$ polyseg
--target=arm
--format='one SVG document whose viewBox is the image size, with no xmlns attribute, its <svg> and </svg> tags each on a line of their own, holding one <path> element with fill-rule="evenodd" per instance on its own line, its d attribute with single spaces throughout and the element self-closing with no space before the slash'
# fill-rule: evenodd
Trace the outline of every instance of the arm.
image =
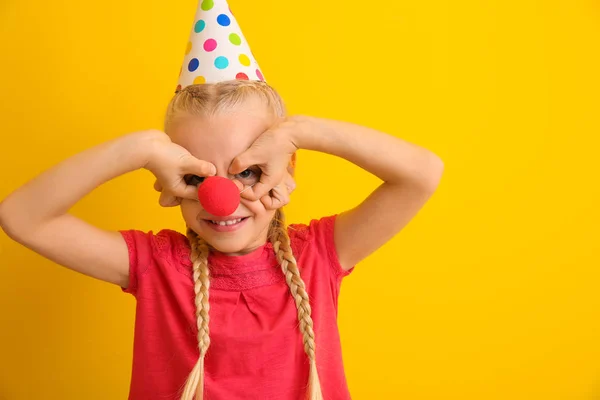
<svg viewBox="0 0 600 400">
<path fill-rule="evenodd" d="M 334 235 L 336 247 L 342 267 L 347 270 L 383 245 L 403 229 L 418 212 L 432 195 L 439 183 L 443 170 L 443 162 L 432 152 L 397 138 L 372 129 L 348 123 L 305 116 L 296 116 L 298 129 L 292 130 L 293 136 L 292 140 L 297 148 L 319 151 L 343 158 L 379 177 L 384 182 L 358 206 L 337 216 Z"/>
<path fill-rule="evenodd" d="M 92 277 L 127 287 L 129 266 L 127 246 L 118 232 L 104 231 L 68 214 L 68 210 L 86 195 L 98 186 L 114 178 L 142 167 L 148 162 L 151 141 L 154 136 L 152 132 L 142 132 L 123 137 L 97 146 L 76 155 L 66 160 L 38 176 L 17 190 L 0 203 L 0 225 L 9 237 L 47 258 L 66 267 Z"/>
<path fill-rule="evenodd" d="M 71 157 L 40 175 L 17 190 L 0 203 L 0 227 L 13 239 L 52 261 L 89 276 L 125 287 L 129 285 L 129 257 L 125 241 L 119 233 L 102 230 L 68 214 L 68 210 L 82 198 L 98 186 L 116 177 L 141 168 L 148 168 L 162 183 L 168 196 L 175 198 L 179 197 L 196 198 L 197 188 L 184 184 L 183 177 L 187 172 L 203 176 L 214 173 L 212 164 L 193 158 L 186 150 L 171 142 L 166 133 L 151 130 L 130 134 L 97 146 Z"/>
</svg>

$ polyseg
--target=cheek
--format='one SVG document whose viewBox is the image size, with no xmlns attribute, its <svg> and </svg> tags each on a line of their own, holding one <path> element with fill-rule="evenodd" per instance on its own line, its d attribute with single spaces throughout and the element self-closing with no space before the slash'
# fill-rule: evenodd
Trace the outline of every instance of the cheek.
<svg viewBox="0 0 600 400">
<path fill-rule="evenodd" d="M 256 223 L 260 225 L 268 225 L 274 216 L 276 210 L 267 210 L 262 203 L 263 202 L 257 201 L 251 202 L 243 199 L 240 204 L 253 214 Z"/>
<path fill-rule="evenodd" d="M 257 201 L 250 201 L 243 199 L 242 198 L 240 206 L 241 205 L 242 206 L 251 212 L 256 219 L 259 219 L 264 217 L 267 212 L 267 211 L 264 206 L 259 200 Z"/>
<path fill-rule="evenodd" d="M 189 200 L 184 200 L 181 204 L 180 208 L 182 215 L 188 226 L 192 225 L 197 224 L 197 217 L 201 210 L 200 203 Z"/>
</svg>

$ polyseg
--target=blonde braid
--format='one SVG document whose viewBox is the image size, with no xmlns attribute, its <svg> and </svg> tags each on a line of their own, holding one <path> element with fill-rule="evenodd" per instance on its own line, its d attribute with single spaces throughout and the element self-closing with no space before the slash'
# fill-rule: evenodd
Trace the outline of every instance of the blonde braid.
<svg viewBox="0 0 600 400">
<path fill-rule="evenodd" d="M 282 209 L 278 209 L 276 213 L 268 233 L 269 239 L 273 245 L 275 253 L 293 297 L 298 311 L 298 317 L 300 330 L 302 334 L 304 349 L 309 359 L 310 364 L 309 377 L 307 396 L 307 400 L 323 400 L 322 392 L 316 364 L 315 349 L 315 338 L 308 294 L 305 289 L 305 285 L 301 277 L 295 258 L 291 249 L 289 236 L 288 236 L 285 224 L 285 217 Z"/>
<path fill-rule="evenodd" d="M 194 232 L 191 229 L 187 231 L 191 249 L 191 253 L 190 257 L 193 264 L 193 273 L 196 313 L 198 333 L 197 337 L 200 354 L 199 359 L 187 379 L 181 399 L 182 400 L 190 400 L 194 399 L 194 394 L 196 400 L 202 400 L 204 387 L 204 362 L 205 356 L 210 344 L 209 327 L 209 276 L 208 259 L 209 249 L 207 243 Z"/>
<path fill-rule="evenodd" d="M 309 359 L 310 364 L 307 400 L 323 400 L 320 382 L 316 365 L 315 346 L 315 338 L 309 298 L 290 245 L 290 240 L 286 230 L 284 213 L 280 208 L 275 215 L 268 233 L 269 239 L 272 243 L 276 256 L 291 292 L 298 311 L 299 328 L 302 334 L 304 349 Z M 200 357 L 186 381 L 183 394 L 180 400 L 202 400 L 204 384 L 204 359 L 210 343 L 209 330 L 209 279 L 208 256 L 209 250 L 206 242 L 194 232 L 189 229 L 188 234 L 191 250 L 191 260 L 193 264 L 193 273 L 198 334 Z"/>
</svg>

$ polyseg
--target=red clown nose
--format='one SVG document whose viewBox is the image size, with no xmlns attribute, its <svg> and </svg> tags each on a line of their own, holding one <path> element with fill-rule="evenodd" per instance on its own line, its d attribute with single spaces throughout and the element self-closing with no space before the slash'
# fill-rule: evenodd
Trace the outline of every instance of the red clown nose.
<svg viewBox="0 0 600 400">
<path fill-rule="evenodd" d="M 229 179 L 218 176 L 211 176 L 205 178 L 198 188 L 198 197 L 202 206 L 206 211 L 215 216 L 226 216 L 230 215 L 238 208 L 240 201 L 240 195 L 238 187 Z"/>
</svg>

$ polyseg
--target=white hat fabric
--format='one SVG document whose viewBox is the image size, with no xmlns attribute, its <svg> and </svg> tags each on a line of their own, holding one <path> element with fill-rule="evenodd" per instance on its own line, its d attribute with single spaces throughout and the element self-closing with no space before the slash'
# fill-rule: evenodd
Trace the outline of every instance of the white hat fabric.
<svg viewBox="0 0 600 400">
<path fill-rule="evenodd" d="M 183 64 L 181 68 L 178 84 L 176 92 L 187 86 L 194 84 L 213 83 L 233 79 L 256 80 L 265 81 L 264 77 L 240 28 L 228 5 L 227 0 L 200 0 L 186 50 Z"/>
</svg>

